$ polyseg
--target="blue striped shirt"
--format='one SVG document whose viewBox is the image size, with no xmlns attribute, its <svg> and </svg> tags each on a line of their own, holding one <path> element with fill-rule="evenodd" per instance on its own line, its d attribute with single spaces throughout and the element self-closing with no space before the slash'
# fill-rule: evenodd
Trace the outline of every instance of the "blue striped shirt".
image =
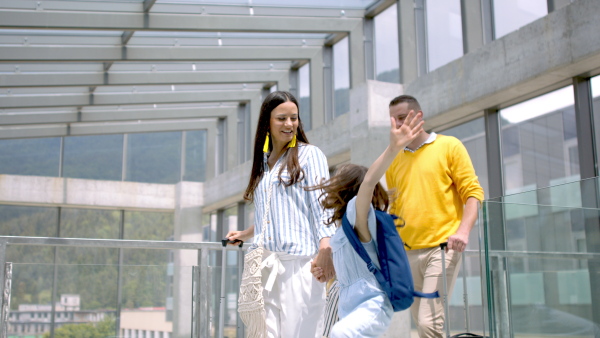
<svg viewBox="0 0 600 338">
<path fill-rule="evenodd" d="M 289 181 L 290 176 L 285 165 L 285 155 L 280 157 L 276 165 L 271 170 L 265 171 L 261 180 L 254 193 L 255 213 L 255 242 L 263 230 L 263 219 L 265 211 L 265 205 L 268 195 L 268 185 L 273 183 L 268 220 L 262 241 L 265 248 L 275 252 L 283 252 L 294 255 L 315 255 L 318 251 L 320 238 L 331 237 L 335 232 L 335 226 L 324 226 L 324 222 L 329 216 L 320 205 L 319 198 L 321 190 L 307 191 L 303 188 L 322 183 L 322 179 L 329 179 L 329 173 L 327 159 L 320 149 L 312 145 L 300 144 L 298 149 L 299 163 L 304 172 L 304 178 L 292 186 L 287 187 L 279 181 L 278 172 L 281 167 L 283 183 Z"/>
</svg>

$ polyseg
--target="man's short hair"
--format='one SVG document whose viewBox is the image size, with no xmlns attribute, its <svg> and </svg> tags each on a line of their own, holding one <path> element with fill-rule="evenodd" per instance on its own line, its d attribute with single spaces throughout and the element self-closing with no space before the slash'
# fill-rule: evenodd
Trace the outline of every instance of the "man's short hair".
<svg viewBox="0 0 600 338">
<path fill-rule="evenodd" d="M 421 108 L 419 103 L 415 97 L 408 95 L 400 95 L 391 100 L 389 107 L 395 106 L 402 103 L 408 103 L 408 108 L 415 111 L 416 112 L 421 111 Z"/>
</svg>

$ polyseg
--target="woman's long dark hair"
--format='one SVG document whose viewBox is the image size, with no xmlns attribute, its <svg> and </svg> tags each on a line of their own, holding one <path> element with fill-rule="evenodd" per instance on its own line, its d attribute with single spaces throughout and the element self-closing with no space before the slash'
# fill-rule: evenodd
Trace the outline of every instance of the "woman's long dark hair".
<svg viewBox="0 0 600 338">
<path fill-rule="evenodd" d="M 336 221 L 341 220 L 346 211 L 347 205 L 352 198 L 356 196 L 367 172 L 368 168 L 354 164 L 343 164 L 338 167 L 332 177 L 328 180 L 316 186 L 305 188 L 307 190 L 314 190 L 323 189 L 321 196 L 321 205 L 326 209 L 331 209 L 333 212 L 331 217 L 326 221 L 326 225 L 334 224 Z M 378 182 L 374 189 L 372 200 L 371 202 L 374 208 L 381 211 L 387 211 L 389 204 L 389 198 L 387 192 Z"/>
<path fill-rule="evenodd" d="M 278 106 L 283 103 L 288 102 L 294 103 L 299 111 L 299 105 L 296 99 L 291 93 L 284 91 L 276 91 L 269 94 L 264 100 L 262 104 L 258 121 L 255 137 L 253 155 L 253 163 L 249 182 L 244 195 L 244 199 L 253 202 L 254 192 L 264 172 L 263 157 L 263 146 L 270 127 L 271 112 Z M 309 143 L 303 129 L 302 122 L 299 114 L 298 119 L 298 125 L 296 137 L 297 141 L 296 147 L 288 148 L 286 153 L 285 164 L 291 179 L 287 182 L 283 182 L 281 178 L 281 169 L 279 173 L 279 179 L 286 186 L 291 186 L 304 178 L 304 172 L 300 166 L 298 159 L 298 148 L 299 142 L 308 144 Z M 272 139 L 270 138 L 269 145 L 269 149 L 273 149 Z"/>
</svg>

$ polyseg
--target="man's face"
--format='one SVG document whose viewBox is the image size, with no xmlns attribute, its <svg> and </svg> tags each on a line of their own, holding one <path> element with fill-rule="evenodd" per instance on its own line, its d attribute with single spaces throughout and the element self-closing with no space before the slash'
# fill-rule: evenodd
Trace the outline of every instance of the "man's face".
<svg viewBox="0 0 600 338">
<path fill-rule="evenodd" d="M 393 117 L 396 122 L 396 128 L 400 128 L 403 124 L 409 112 L 410 112 L 409 107 L 407 102 L 404 102 L 390 107 L 389 110 L 390 116 Z M 419 112 L 414 112 L 417 113 Z"/>
</svg>

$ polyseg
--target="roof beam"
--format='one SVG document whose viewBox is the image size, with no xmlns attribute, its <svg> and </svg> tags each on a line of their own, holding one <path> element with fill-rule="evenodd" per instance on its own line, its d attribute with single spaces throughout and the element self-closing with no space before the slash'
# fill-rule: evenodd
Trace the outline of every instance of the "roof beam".
<svg viewBox="0 0 600 338">
<path fill-rule="evenodd" d="M 187 119 L 167 121 L 127 121 L 111 123 L 80 123 L 58 124 L 30 125 L 0 126 L 0 139 L 30 138 L 39 137 L 50 137 L 73 136 L 105 134 L 113 134 L 137 132 L 151 132 L 174 131 L 206 129 L 210 126 L 216 126 L 216 118 L 201 118 L 199 119 Z"/>
<path fill-rule="evenodd" d="M 342 17 L 338 18 L 330 17 L 325 19 L 320 17 L 272 16 L 208 15 L 186 14 L 111 12 L 55 11 L 7 10 L 0 10 L 0 29 L 47 29 L 108 30 L 131 31 L 200 31 L 223 32 L 267 32 L 290 33 L 331 33 L 348 32 L 358 25 L 362 25 L 362 19 Z"/>
<path fill-rule="evenodd" d="M 289 71 L 269 70 L 240 70 L 238 71 L 212 71 L 158 72 L 110 72 L 105 76 L 105 72 L 75 73 L 63 73 L 59 76 L 53 73 L 6 73 L 0 74 L 0 87 L 7 87 L 11 88 L 24 87 L 67 86 L 83 86 L 128 85 L 138 85 L 142 84 L 151 85 L 196 84 L 254 83 L 288 83 L 284 86 L 289 87 Z"/>
<path fill-rule="evenodd" d="M 297 60 L 310 59 L 320 51 L 321 47 L 276 47 L 254 46 L 226 47 L 222 46 L 208 47 L 182 47 L 110 46 L 19 46 L 5 46 L 0 46 L 0 62 L 89 62 L 154 61 L 158 62 L 179 61 L 199 62 L 204 61 L 257 61 L 280 60 Z"/>
<path fill-rule="evenodd" d="M 237 113 L 237 106 L 227 107 L 191 107 L 179 108 L 168 105 L 164 105 L 158 108 L 136 109 L 127 109 L 123 110 L 113 109 L 108 109 L 104 111 L 78 111 L 74 109 L 52 112 L 29 111 L 19 112 L 0 112 L 0 125 L 52 124 L 61 123 L 92 122 L 129 121 L 135 120 L 137 121 L 148 120 L 167 119 L 171 120 L 176 119 L 202 118 L 213 117 L 221 117 L 229 115 L 233 115 Z"/>
<path fill-rule="evenodd" d="M 178 92 L 152 92 L 100 93 L 90 94 L 86 93 L 76 94 L 46 95 L 14 95 L 2 97 L 2 108 L 6 109 L 56 107 L 77 107 L 111 105 L 131 105 L 154 104 L 183 103 L 212 102 L 247 102 L 260 95 L 260 91 L 250 90 L 228 90 L 224 91 L 200 91 Z"/>
</svg>

